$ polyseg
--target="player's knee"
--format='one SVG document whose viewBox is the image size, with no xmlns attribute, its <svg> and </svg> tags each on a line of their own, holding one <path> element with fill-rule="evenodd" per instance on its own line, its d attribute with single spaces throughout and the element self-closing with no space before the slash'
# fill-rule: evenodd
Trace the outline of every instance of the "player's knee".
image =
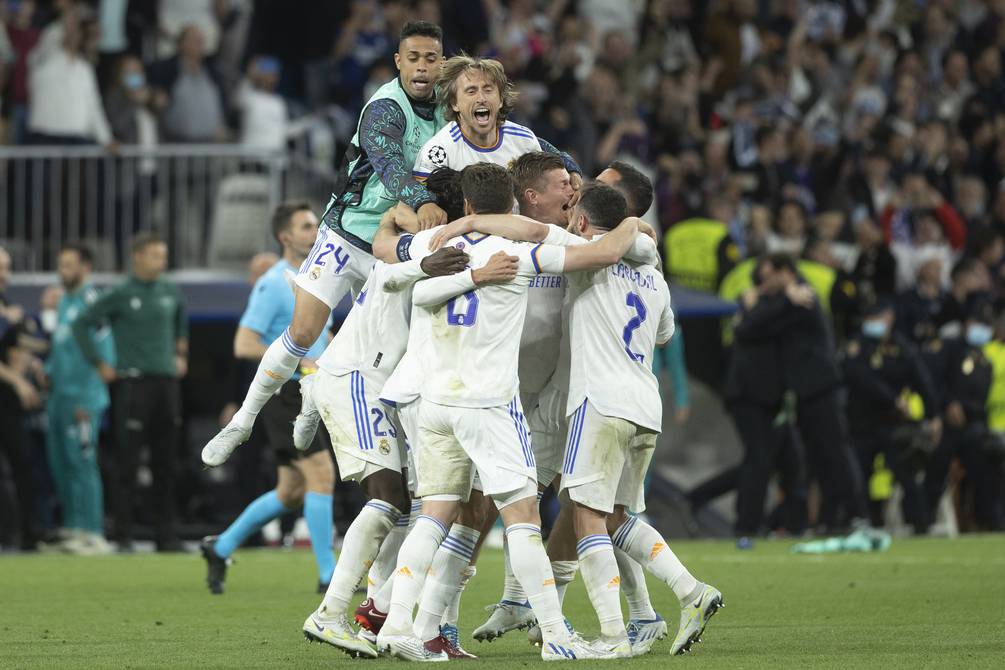
<svg viewBox="0 0 1005 670">
<path fill-rule="evenodd" d="M 613 535 L 624 523 L 627 519 L 627 514 L 623 506 L 616 506 L 611 514 L 608 515 L 606 524 L 608 533 Z"/>
<path fill-rule="evenodd" d="M 298 347 L 306 348 L 310 348 L 319 337 L 323 328 L 324 322 L 319 325 L 314 323 L 312 319 L 295 319 L 288 328 L 289 336 Z"/>
<path fill-rule="evenodd" d="M 331 494 L 334 488 L 335 478 L 334 468 L 332 465 L 330 458 L 326 452 L 316 454 L 322 458 L 311 459 L 309 466 L 303 470 L 306 481 L 306 489 L 312 492 L 327 494 Z"/>
<path fill-rule="evenodd" d="M 378 499 L 388 503 L 400 511 L 407 512 L 410 508 L 410 500 L 401 479 L 400 474 L 389 470 L 383 469 L 364 479 L 363 486 L 364 492 L 369 499 Z"/>
<path fill-rule="evenodd" d="M 287 487 L 277 487 L 276 492 L 278 498 L 282 505 L 288 509 L 294 509 L 302 506 L 306 490 L 304 486 L 291 486 Z"/>
</svg>

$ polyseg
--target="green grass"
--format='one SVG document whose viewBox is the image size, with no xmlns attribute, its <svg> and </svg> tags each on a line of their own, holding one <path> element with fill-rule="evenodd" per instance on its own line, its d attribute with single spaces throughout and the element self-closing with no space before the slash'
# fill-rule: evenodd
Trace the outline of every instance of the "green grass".
<svg viewBox="0 0 1005 670">
<path fill-rule="evenodd" d="M 648 657 L 621 661 L 636 668 L 688 667 L 717 668 L 1005 667 L 1005 535 L 956 540 L 898 540 L 883 555 L 792 556 L 786 543 L 762 542 L 751 552 L 737 552 L 729 542 L 678 542 L 673 547 L 696 576 L 718 585 L 728 606 L 713 619 L 700 645 L 686 658 L 669 657 L 669 641 L 659 642 Z M 143 555 L 82 558 L 50 555 L 0 557 L 0 668 L 112 668 L 157 667 L 321 668 L 360 666 L 376 669 L 400 663 L 392 660 L 354 661 L 327 646 L 305 644 L 299 629 L 319 599 L 313 592 L 313 563 L 309 551 L 252 550 L 239 553 L 222 597 L 210 597 L 203 583 L 203 563 L 200 557 Z M 461 626 L 469 650 L 482 656 L 472 667 L 511 668 L 539 663 L 539 658 L 519 631 L 491 644 L 479 644 L 468 638 L 501 588 L 501 553 L 487 552 L 465 596 Z M 566 613 L 587 637 L 595 634 L 598 626 L 578 577 L 566 600 Z M 669 620 L 676 622 L 677 604 L 667 588 L 650 581 L 655 607 Z"/>
</svg>

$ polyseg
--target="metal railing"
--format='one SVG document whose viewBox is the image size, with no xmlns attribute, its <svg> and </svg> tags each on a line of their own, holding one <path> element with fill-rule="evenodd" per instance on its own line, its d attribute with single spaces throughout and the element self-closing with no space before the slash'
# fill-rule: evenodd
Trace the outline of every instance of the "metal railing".
<svg viewBox="0 0 1005 670">
<path fill-rule="evenodd" d="M 16 271 L 53 271 L 60 246 L 71 241 L 85 241 L 95 252 L 97 270 L 114 271 L 123 268 L 132 236 L 141 231 L 156 230 L 168 240 L 172 268 L 238 268 L 256 252 L 276 247 L 269 230 L 269 215 L 276 205 L 286 199 L 305 199 L 319 210 L 326 204 L 334 182 L 334 172 L 301 153 L 267 152 L 237 145 L 188 145 L 168 144 L 155 147 L 122 146 L 113 154 L 98 146 L 0 146 L 0 244 L 12 253 Z"/>
</svg>

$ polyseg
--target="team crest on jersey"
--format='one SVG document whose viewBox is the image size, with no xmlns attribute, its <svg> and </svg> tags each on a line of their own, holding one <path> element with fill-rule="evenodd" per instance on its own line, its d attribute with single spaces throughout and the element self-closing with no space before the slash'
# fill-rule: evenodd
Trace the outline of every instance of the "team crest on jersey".
<svg viewBox="0 0 1005 670">
<path fill-rule="evenodd" d="M 432 145 L 427 152 L 427 157 L 429 161 L 436 165 L 441 167 L 445 165 L 447 156 L 445 149 L 439 145 Z"/>
<path fill-rule="evenodd" d="M 456 249 L 461 250 L 463 250 L 466 246 L 464 242 L 458 242 L 454 245 Z"/>
<path fill-rule="evenodd" d="M 321 271 L 320 266 L 314 266 L 309 273 L 309 278 L 312 280 L 316 280 L 320 277 Z"/>
<path fill-rule="evenodd" d="M 385 438 L 380 438 L 378 445 L 379 450 L 382 455 L 389 455 L 390 451 L 390 445 L 389 441 Z"/>
</svg>

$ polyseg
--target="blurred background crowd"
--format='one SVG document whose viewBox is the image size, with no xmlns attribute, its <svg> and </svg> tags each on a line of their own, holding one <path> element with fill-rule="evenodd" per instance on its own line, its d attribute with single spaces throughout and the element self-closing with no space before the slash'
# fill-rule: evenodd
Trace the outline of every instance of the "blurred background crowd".
<svg viewBox="0 0 1005 670">
<path fill-rule="evenodd" d="M 797 534 L 818 525 L 834 529 L 862 514 L 920 532 L 939 526 L 1002 530 L 1005 405 L 1005 151 L 1005 0 L 374 0 L 291 2 L 283 0 L 0 0 L 0 161 L 5 194 L 31 191 L 35 167 L 14 169 L 17 160 L 46 160 L 38 174 L 51 177 L 61 154 L 17 153 L 36 147 L 87 147 L 128 170 L 100 171 L 81 190 L 114 191 L 109 205 L 58 197 L 113 225 L 69 224 L 44 205 L 0 196 L 0 245 L 20 250 L 0 264 L 0 296 L 5 293 L 11 269 L 54 270 L 63 242 L 97 229 L 99 270 L 126 270 L 130 236 L 158 226 L 169 240 L 171 268 L 216 267 L 214 235 L 222 231 L 220 182 L 190 198 L 198 223 L 194 254 L 173 243 L 182 204 L 159 210 L 133 204 L 135 193 L 149 191 L 152 201 L 193 182 L 195 169 L 161 182 L 167 163 L 149 152 L 174 145 L 195 156 L 201 144 L 305 156 L 323 180 L 315 194 L 280 180 L 279 195 L 309 197 L 320 209 L 365 100 L 392 76 L 397 32 L 407 19 L 424 19 L 444 26 L 446 55 L 463 51 L 500 59 L 521 94 L 512 118 L 574 156 L 589 176 L 616 160 L 628 161 L 652 178 L 656 199 L 646 218 L 659 230 L 670 285 L 717 296 L 713 311 L 681 311 L 691 382 L 709 390 L 712 419 L 732 418 L 743 455 L 716 459 L 723 472 L 697 488 L 679 478 L 659 493 L 695 527 L 707 519 L 707 503 L 730 490 L 740 491 L 730 530 L 743 538 L 779 528 Z M 52 332 L 43 315 L 59 303 L 54 293 L 45 293 L 43 305 L 2 303 L 10 395 L 25 410 L 38 408 L 41 346 L 12 361 L 12 331 Z M 34 510 L 19 523 L 42 531 L 59 527 L 58 507 L 45 498 L 45 465 L 35 454 L 43 424 L 4 399 L 4 431 L 16 421 L 34 434 L 17 458 L 6 445 L 8 482 L 29 471 L 34 493 L 20 498 Z M 196 416 L 219 412 L 226 390 L 206 400 L 183 381 L 178 467 L 191 469 L 199 441 Z M 219 361 L 195 364 L 227 350 L 234 323 L 210 323 L 202 346 L 194 331 L 189 378 L 228 378 Z M 204 474 L 178 478 L 183 521 L 211 522 Z M 16 536 L 17 516 L 3 512 L 0 544 Z M 264 231 L 235 260 L 242 265 L 266 247 Z M 672 447 L 685 451 L 698 447 L 672 434 Z M 775 472 L 781 486 L 765 492 Z"/>
</svg>

